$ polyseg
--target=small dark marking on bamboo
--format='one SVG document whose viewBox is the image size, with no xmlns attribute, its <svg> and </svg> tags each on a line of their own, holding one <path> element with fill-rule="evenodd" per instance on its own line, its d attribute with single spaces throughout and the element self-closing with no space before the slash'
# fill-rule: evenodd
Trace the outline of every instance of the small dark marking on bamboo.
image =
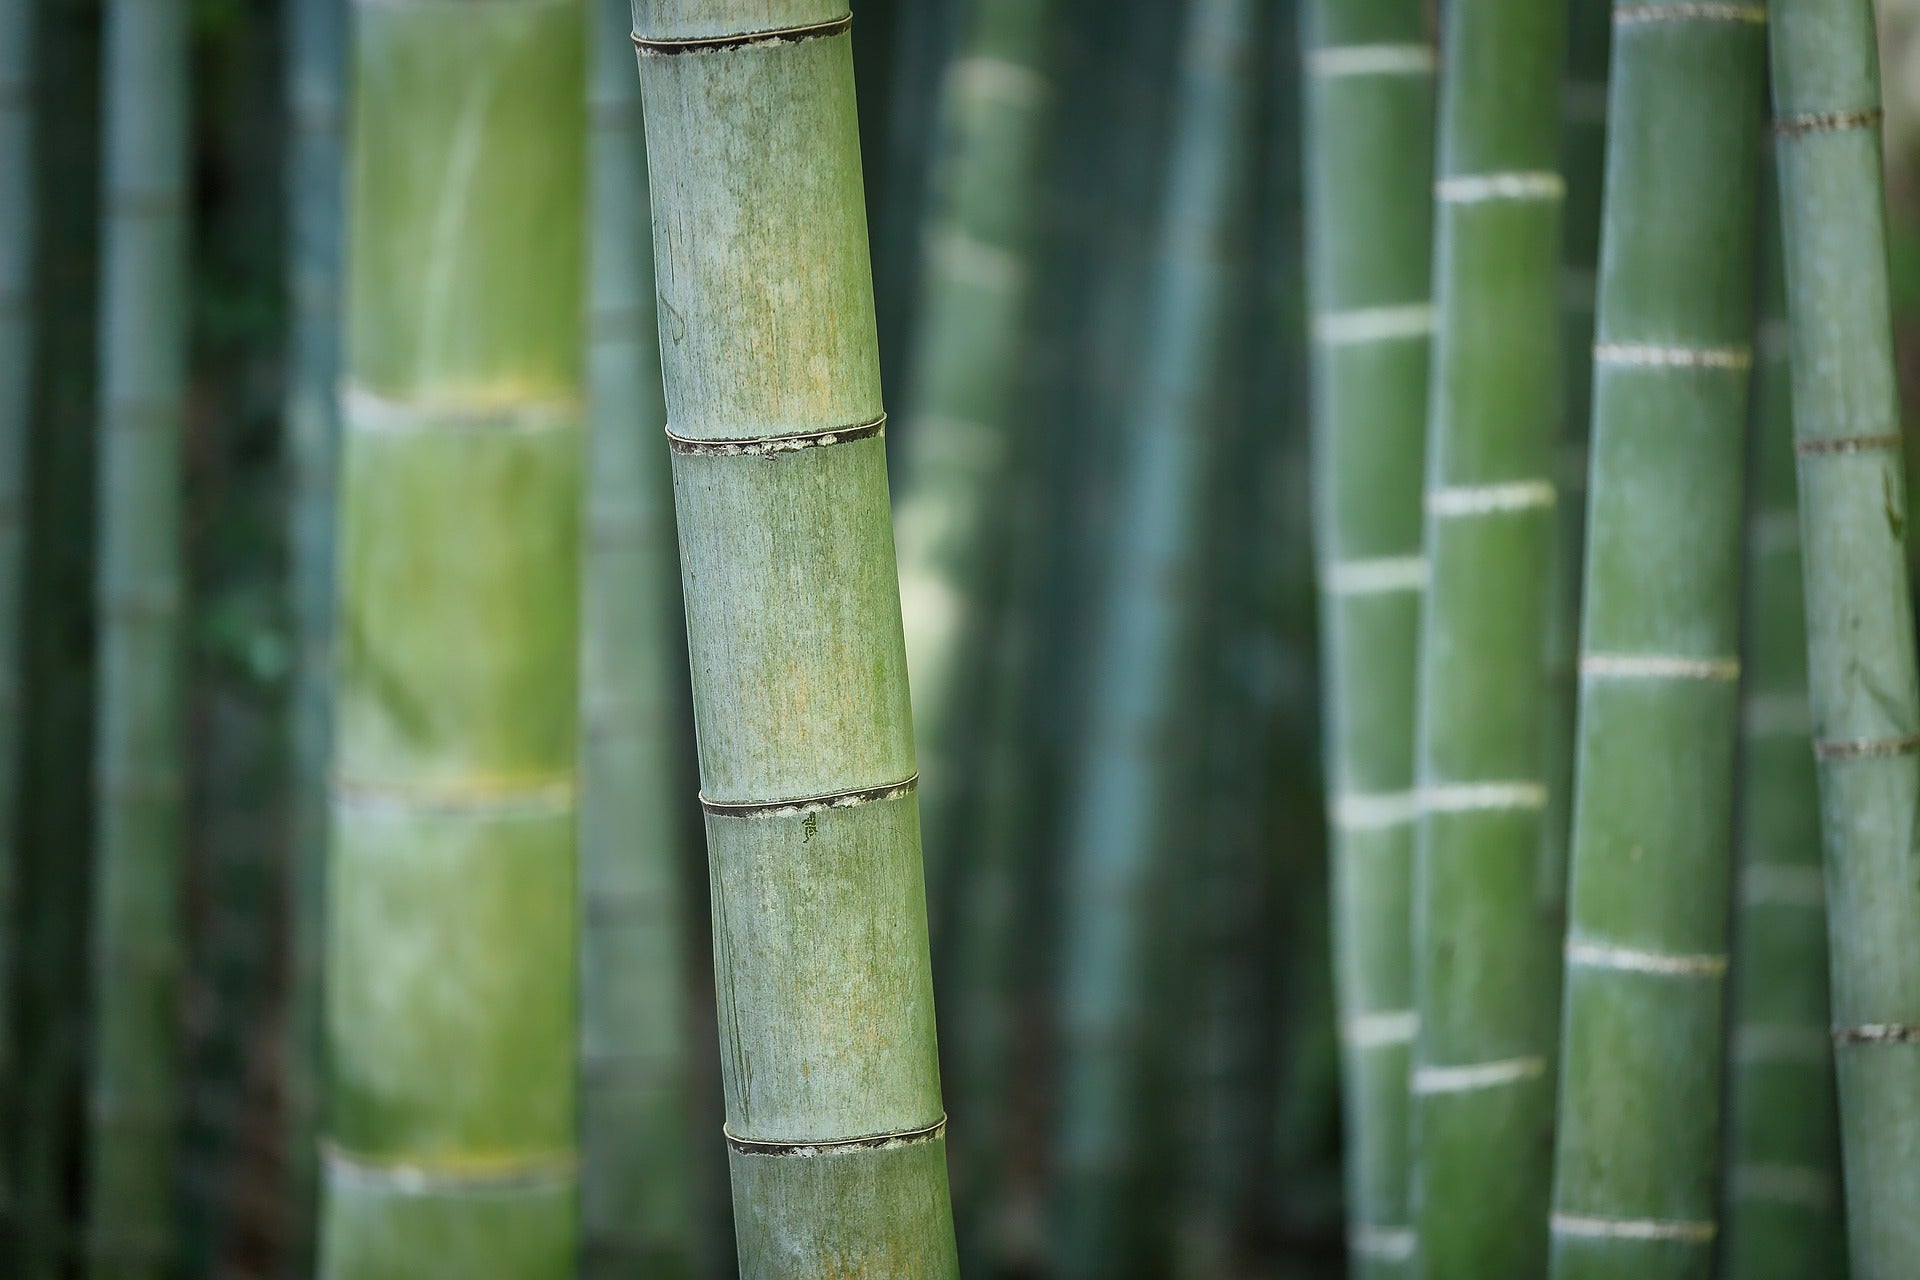
<svg viewBox="0 0 1920 1280">
<path fill-rule="evenodd" d="M 1920 752 L 1920 733 L 1901 737 L 1885 739 L 1841 739 L 1816 741 L 1813 745 L 1815 757 L 1825 761 L 1859 759 L 1889 759 Z"/>
<path fill-rule="evenodd" d="M 1815 133 L 1874 128 L 1882 123 L 1885 113 L 1879 108 L 1817 112 L 1779 118 L 1773 122 L 1772 129 L 1775 135 L 1782 138 L 1793 138 Z"/>
<path fill-rule="evenodd" d="M 672 38 L 652 38 L 635 31 L 630 39 L 641 56 L 676 56 L 694 53 L 703 53 L 764 44 L 793 43 L 833 37 L 848 32 L 853 16 L 849 14 L 824 22 L 784 28 L 755 31 L 708 37 Z"/>
<path fill-rule="evenodd" d="M 1844 455 L 1878 451 L 1898 451 L 1902 446 L 1902 438 L 1899 432 L 1879 435 L 1833 438 L 1813 438 L 1796 440 L 1794 447 L 1796 454 L 1801 457 Z"/>
<path fill-rule="evenodd" d="M 1835 1045 L 1902 1045 L 1920 1043 L 1920 1024 L 1887 1024 L 1883 1023 L 1831 1028 Z"/>
<path fill-rule="evenodd" d="M 698 439 L 678 435 L 669 427 L 666 432 L 670 450 L 674 453 L 689 456 L 729 456 L 769 457 L 806 449 L 859 441 L 883 435 L 888 416 L 882 414 L 869 422 L 817 431 L 753 438 Z"/>
<path fill-rule="evenodd" d="M 330 1180 L 391 1191 L 400 1194 L 492 1194 L 570 1185 L 578 1180 L 578 1154 L 570 1148 L 521 1156 L 482 1167 L 450 1166 L 386 1160 L 354 1155 L 335 1143 L 323 1140 L 318 1146 Z"/>
<path fill-rule="evenodd" d="M 700 797 L 701 806 L 708 814 L 719 817 L 746 818 L 777 816 L 812 816 L 824 811 L 895 799 L 913 793 L 917 788 L 919 777 L 917 772 L 904 780 L 873 787 L 853 789 L 816 796 L 763 802 L 728 802 L 711 800 L 703 793 Z"/>
<path fill-rule="evenodd" d="M 807 1157 L 867 1149 L 884 1149 L 930 1142 L 943 1137 L 948 1118 L 943 1114 L 937 1121 L 923 1128 L 833 1140 L 809 1141 L 766 1141 L 744 1138 L 723 1127 L 727 1143 L 733 1151 L 745 1155 L 772 1157 Z"/>
</svg>

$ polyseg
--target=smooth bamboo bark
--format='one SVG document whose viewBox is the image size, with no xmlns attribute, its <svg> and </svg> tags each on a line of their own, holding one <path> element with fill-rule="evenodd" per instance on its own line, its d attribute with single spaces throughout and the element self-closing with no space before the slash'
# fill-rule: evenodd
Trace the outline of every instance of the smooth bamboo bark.
<svg viewBox="0 0 1920 1280">
<path fill-rule="evenodd" d="M 181 0 L 117 0 L 108 7 L 104 57 L 105 109 L 100 374 L 98 638 L 101 679 L 96 725 L 91 1091 L 89 1095 L 88 1275 L 99 1277 L 163 1277 L 178 1263 L 171 1201 L 179 1120 L 177 994 L 185 947 L 180 898 L 183 793 L 181 440 L 187 353 L 188 13 Z"/>
<path fill-rule="evenodd" d="M 288 466 L 289 590 L 296 648 L 290 726 L 292 736 L 290 825 L 288 989 L 284 1091 L 286 1113 L 287 1223 L 280 1273 L 289 1280 L 313 1275 L 317 1192 L 316 1143 L 320 1126 L 322 1029 L 321 994 L 327 819 L 326 774 L 329 755 L 334 583 L 333 527 L 339 427 L 335 390 L 340 368 L 340 302 L 342 243 L 345 0 L 293 0 L 286 10 L 287 228 L 288 369 L 283 411 Z"/>
<path fill-rule="evenodd" d="M 1062 944 L 1058 1258 L 1066 1276 L 1115 1277 L 1151 1270 L 1152 1188 L 1165 1179 L 1142 1123 L 1164 1124 L 1164 1117 L 1142 1116 L 1157 1054 L 1153 1045 L 1155 957 L 1167 917 L 1158 907 L 1167 883 L 1166 847 L 1185 808 L 1181 748 L 1191 743 L 1191 719 L 1181 714 L 1194 665 L 1215 398 L 1231 309 L 1228 251 L 1247 182 L 1255 106 L 1251 72 L 1257 7 L 1248 0 L 1195 0 L 1186 6 L 1172 148 L 1163 177 L 1163 221 L 1149 306 L 1151 331 L 1137 401 L 1122 439 L 1113 552 L 1092 638 L 1092 696 L 1083 761 L 1066 832 L 1063 900 L 1069 905 Z"/>
<path fill-rule="evenodd" d="M 320 1274 L 345 1280 L 416 1276 L 425 1257 L 447 1275 L 538 1280 L 572 1275 L 575 1249 L 575 783 L 586 140 L 583 6 L 576 0 L 377 0 L 355 13 L 340 539 L 339 651 L 327 939 L 330 1125 Z"/>
<path fill-rule="evenodd" d="M 1555 500 L 1553 456 L 1561 413 L 1557 372 L 1562 183 L 1558 165 L 1566 0 L 1459 0 L 1448 12 L 1441 73 L 1434 291 L 1437 325 L 1431 379 L 1425 504 L 1428 595 L 1422 633 L 1416 766 L 1419 800 L 1414 899 L 1416 1035 L 1412 1078 L 1418 1268 L 1430 1280 L 1534 1280 L 1545 1271 L 1546 1188 L 1551 1136 L 1555 928 L 1539 886 L 1547 789 L 1542 758 Z"/>
<path fill-rule="evenodd" d="M 1907 521 L 1899 407 L 1891 334 L 1874 7 L 1868 0 L 1774 0 L 1771 62 L 1782 197 L 1814 747 L 1819 773 L 1832 957 L 1832 1015 L 1841 1113 L 1851 1264 L 1856 1280 L 1886 1280 L 1910 1274 L 1920 1247 L 1920 932 L 1920 880 L 1913 876 L 1920 788 L 1920 696 L 1916 692 L 1914 622 L 1905 555 Z"/>
<path fill-rule="evenodd" d="M 1435 57 L 1421 0 L 1315 0 L 1306 52 L 1309 278 L 1313 311 L 1313 431 L 1323 659 L 1326 665 L 1325 732 L 1337 1005 L 1341 1028 L 1349 1250 L 1356 1276 L 1410 1276 L 1414 1253 L 1410 1184 L 1408 1072 L 1414 1031 L 1411 892 L 1417 811 L 1412 798 L 1420 609 L 1428 568 L 1422 553 L 1422 482 L 1433 309 L 1430 301 Z"/>
<path fill-rule="evenodd" d="M 696 1182 L 691 1169 L 689 1044 L 683 920 L 681 742 L 685 698 L 669 475 L 658 435 L 665 419 L 650 249 L 644 135 L 627 0 L 595 0 L 590 29 L 592 218 L 588 299 L 589 430 L 582 664 L 582 946 L 581 1101 L 583 1270 L 589 1276 L 689 1276 L 694 1264 Z"/>
<path fill-rule="evenodd" d="M 1592 455 L 1559 1131 L 1555 1165 L 1552 1274 L 1561 1280 L 1601 1277 L 1706 1277 L 1712 1264 L 1739 663 L 1740 565 L 1758 149 L 1753 144 L 1764 70 L 1764 9 L 1660 2 L 1616 6 L 1596 340 Z"/>
<path fill-rule="evenodd" d="M 696 0 L 640 0 L 635 11 L 654 211 L 656 280 L 710 866 L 716 979 L 740 1273 L 750 1279 L 806 1275 L 937 1278 L 958 1275 L 948 1193 L 906 667 L 885 472 L 884 427 L 845 0 L 744 0 L 721 15 Z"/>
<path fill-rule="evenodd" d="M 1839 1151 L 1827 984 L 1828 957 L 1816 770 L 1811 748 L 1799 521 L 1795 487 L 1790 372 L 1777 206 L 1769 191 L 1760 241 L 1761 324 L 1758 329 L 1745 553 L 1745 588 L 1730 1039 L 1727 1066 L 1727 1140 L 1721 1199 L 1724 1221 L 1721 1267 L 1728 1280 L 1782 1280 L 1842 1274 Z"/>
</svg>

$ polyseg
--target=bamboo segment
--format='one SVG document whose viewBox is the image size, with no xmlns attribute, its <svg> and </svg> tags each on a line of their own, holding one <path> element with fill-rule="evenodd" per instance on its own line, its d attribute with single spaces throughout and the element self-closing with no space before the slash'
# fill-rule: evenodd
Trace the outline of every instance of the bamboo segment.
<svg viewBox="0 0 1920 1280">
<path fill-rule="evenodd" d="M 1874 7 L 1865 0 L 1775 0 L 1772 47 L 1773 87 L 1781 183 L 1814 742 L 1819 774 L 1832 958 L 1832 1010 L 1840 1102 L 1851 1263 L 1857 1280 L 1885 1280 L 1911 1274 L 1920 1244 L 1920 934 L 1920 882 L 1913 874 L 1920 778 L 1920 695 L 1916 693 L 1914 622 L 1905 558 L 1906 506 L 1890 318 Z"/>
<path fill-rule="evenodd" d="M 327 1151 L 320 1273 L 340 1280 L 416 1276 L 425 1257 L 446 1275 L 536 1280 L 573 1274 L 575 1225 L 575 935 L 574 796 L 583 314 L 585 34 L 578 0 L 378 0 L 356 11 L 340 524 L 340 624 L 327 962 L 331 1137 Z"/>
<path fill-rule="evenodd" d="M 1556 488 L 1551 478 L 1560 407 L 1557 356 L 1562 179 L 1558 167 L 1565 0 L 1459 0 L 1448 11 L 1441 84 L 1434 289 L 1436 317 L 1425 499 L 1428 596 L 1422 636 L 1416 767 L 1420 804 L 1414 878 L 1415 1045 L 1412 1084 L 1419 1269 L 1430 1280 L 1535 1280 L 1545 1269 L 1547 1172 L 1552 1118 L 1554 926 L 1538 886 L 1547 794 L 1542 757 Z M 1400 819 L 1405 801 L 1360 810 L 1365 817 Z"/>
<path fill-rule="evenodd" d="M 1151 1079 L 1156 939 L 1167 926 L 1159 904 L 1168 869 L 1164 852 L 1186 797 L 1178 745 L 1193 723 L 1181 710 L 1195 658 L 1215 399 L 1228 332 L 1233 283 L 1226 258 L 1244 202 L 1255 107 L 1251 68 L 1257 7 L 1248 0 L 1194 0 L 1186 9 L 1172 148 L 1164 177 L 1164 202 L 1139 403 L 1123 438 L 1113 556 L 1093 642 L 1087 750 L 1066 835 L 1061 990 L 1060 1258 L 1068 1276 L 1111 1277 L 1150 1272 L 1154 1264 L 1139 1233 L 1156 1222 L 1142 1199 L 1153 1194 L 1154 1154 L 1138 1132 Z"/>
<path fill-rule="evenodd" d="M 1559 1138 L 1554 1182 L 1553 1275 L 1565 1280 L 1607 1276 L 1706 1277 L 1712 1265 L 1728 883 L 1738 699 L 1741 523 L 1749 377 L 1757 151 L 1752 142 L 1763 78 L 1763 9 L 1661 3 L 1617 5 L 1594 380 L 1594 414 Z"/>
<path fill-rule="evenodd" d="M 1350 1255 L 1356 1276 L 1411 1276 L 1415 1244 L 1409 1200 L 1408 1071 L 1414 1030 L 1411 896 L 1416 810 L 1412 802 L 1415 692 L 1421 598 L 1428 568 L 1422 554 L 1421 494 L 1433 312 L 1431 301 L 1434 57 L 1420 0 L 1319 0 L 1307 10 L 1312 27 L 1306 56 L 1310 290 L 1314 311 L 1314 425 L 1321 613 L 1327 669 L 1327 756 L 1338 1015 L 1341 1022 Z"/>
<path fill-rule="evenodd" d="M 683 932 L 681 755 L 684 686 L 667 460 L 656 434 L 665 421 L 651 271 L 644 138 L 626 0 L 595 0 L 590 25 L 592 210 L 588 308 L 590 424 L 582 662 L 582 950 L 581 1100 L 583 1272 L 589 1276 L 682 1277 L 692 1273 L 695 1220 L 690 1154 L 688 1044 Z"/>
<path fill-rule="evenodd" d="M 178 1119 L 176 997 L 184 947 L 180 894 L 184 754 L 180 622 L 182 604 L 181 441 L 187 336 L 185 201 L 188 163 L 187 8 L 175 0 L 119 0 L 108 8 L 104 69 L 106 92 L 100 393 L 98 635 L 101 681 L 96 724 L 92 1043 L 89 1154 L 88 1274 L 103 1277 L 163 1276 L 176 1264 L 172 1209 L 174 1153 Z"/>
<path fill-rule="evenodd" d="M 965 819 L 979 804 L 977 769 L 985 706 L 976 693 L 989 675 L 993 616 L 1003 599 L 1008 522 L 1004 511 L 1024 382 L 1020 374 L 1033 277 L 1036 218 L 1045 188 L 1039 179 L 1054 96 L 1047 63 L 1055 0 L 983 0 L 969 12 L 964 51 L 947 72 L 945 111 L 948 140 L 938 213 L 929 231 L 923 302 L 908 373 L 910 398 L 903 490 L 896 521 L 903 613 L 914 705 L 918 756 L 929 779 L 923 790 L 928 876 L 936 919 L 951 913 L 960 852 L 976 848 Z"/>
<path fill-rule="evenodd" d="M 723 20 L 699 0 L 642 0 L 635 14 L 654 206 L 656 281 L 708 844 L 727 1127 L 742 1276 L 957 1277 L 934 1024 L 911 720 L 886 480 L 882 410 L 845 0 L 753 0 L 729 6 Z"/>
<path fill-rule="evenodd" d="M 1776 202 L 1768 198 L 1761 239 L 1761 302 L 1745 555 L 1745 612 L 1730 1033 L 1722 1270 L 1729 1280 L 1782 1280 L 1842 1274 L 1839 1156 L 1827 985 L 1828 958 L 1816 771 L 1811 749 L 1806 667 L 1806 629 L 1794 468 L 1791 386 Z"/>
</svg>

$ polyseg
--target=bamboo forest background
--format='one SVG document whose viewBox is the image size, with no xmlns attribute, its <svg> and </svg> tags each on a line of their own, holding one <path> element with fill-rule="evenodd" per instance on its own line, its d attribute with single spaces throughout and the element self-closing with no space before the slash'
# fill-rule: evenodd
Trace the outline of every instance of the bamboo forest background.
<svg viewBox="0 0 1920 1280">
<path fill-rule="evenodd" d="M 918 739 L 933 966 L 959 1251 L 968 1276 L 1330 1277 L 1347 1274 L 1348 1214 L 1404 1169 L 1343 1170 L 1322 753 L 1322 677 L 1310 476 L 1302 5 L 1223 0 L 861 0 L 852 34 L 895 517 Z M 30 227 L 30 256 L 0 265 L 0 321 L 31 325 L 31 366 L 0 367 L 0 420 L 25 413 L 24 451 L 0 459 L 0 575 L 10 604 L 0 699 L 0 1273 L 29 1280 L 76 1274 L 107 1233 L 166 1242 L 180 1276 L 311 1275 L 319 1115 L 318 940 L 327 765 L 346 48 L 344 0 L 0 0 L 0 109 L 18 146 L 1 152 L 0 229 Z M 583 1274 L 723 1276 L 735 1268 L 698 787 L 653 329 L 640 108 L 624 0 L 590 0 L 584 147 L 591 192 L 584 299 L 593 436 L 583 512 L 581 1055 Z M 1906 405 L 1920 388 L 1920 3 L 1884 5 L 1894 304 Z M 1596 36 L 1577 5 L 1563 133 L 1568 180 L 1565 280 L 1590 283 L 1599 219 Z M 183 215 L 187 272 L 172 301 L 115 324 L 107 282 L 117 219 L 160 207 Z M 129 654 L 172 642 L 155 598 L 179 602 L 179 757 L 140 756 L 142 728 L 99 713 Z M 133 936 L 153 921 L 113 892 L 116 850 L 165 836 L 177 800 L 180 935 Z M 183 381 L 176 451 L 138 455 L 101 420 L 120 369 L 164 381 L 173 360 Z M 161 118 L 139 164 L 105 145 L 116 97 L 157 76 L 171 39 L 185 48 L 175 151 Z M 1740 818 L 1788 859 L 1814 844 L 1795 766 L 1755 755 Z M 93 1169 L 140 1182 L 139 1160 L 170 1168 L 132 1222 L 96 1217 Z M 1797 613 L 1798 570 L 1770 568 L 1759 533 L 1749 547 L 1750 615 Z M 130 1039 L 178 1035 L 162 1120 L 112 1090 L 152 1088 Z M 1751 676 L 1792 696 L 1798 648 L 1755 621 Z M 1757 430 L 1784 457 L 1784 395 L 1762 355 Z M 1791 477 L 1760 467 L 1752 527 L 1792 505 Z M 161 804 L 126 816 L 103 784 L 145 770 Z M 94 998 L 101 966 L 153 1014 Z M 163 556 L 169 491 L 179 495 L 177 566 Z M 1760 307 L 1778 316 L 1778 267 L 1760 271 Z M 1566 404 L 1585 404 L 1584 359 L 1570 359 Z M 156 25 L 115 42 L 114 8 Z M 1559 681 L 1570 685 L 1574 637 L 1558 635 Z M 671 855 L 636 869 L 633 842 Z"/>
</svg>

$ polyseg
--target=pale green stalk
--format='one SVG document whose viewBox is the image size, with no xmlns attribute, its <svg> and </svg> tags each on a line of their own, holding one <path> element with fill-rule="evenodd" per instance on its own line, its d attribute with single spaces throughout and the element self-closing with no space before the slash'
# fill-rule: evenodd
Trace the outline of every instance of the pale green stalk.
<svg viewBox="0 0 1920 1280">
<path fill-rule="evenodd" d="M 1426 580 L 1421 501 L 1433 311 L 1430 300 L 1435 57 L 1421 0 L 1314 0 L 1306 56 L 1310 291 L 1313 310 L 1313 428 L 1322 647 L 1326 668 L 1325 723 L 1336 999 L 1341 1029 L 1349 1254 L 1357 1277 L 1411 1276 L 1414 1241 L 1410 1177 L 1408 1074 L 1414 1032 L 1411 891 L 1417 810 L 1412 802 L 1420 607 Z"/>
<path fill-rule="evenodd" d="M 580 0 L 363 0 L 355 15 L 339 552 L 340 604 L 326 966 L 330 1096 L 320 1274 L 342 1280 L 418 1277 L 424 1264 L 448 1276 L 554 1280 L 574 1274 L 577 1203 L 575 774 L 585 269 L 585 31 Z"/>
<path fill-rule="evenodd" d="M 635 13 L 652 185 L 656 280 L 710 866 L 716 977 L 737 1240 L 742 1276 L 955 1277 L 958 1273 L 949 1200 L 919 835 L 913 737 L 885 473 L 884 432 L 847 10 L 844 0 L 742 0 L 720 13 L 702 0 L 639 0 Z"/>
<path fill-rule="evenodd" d="M 1539 885 L 1548 791 L 1543 756 L 1555 494 L 1552 462 L 1562 414 L 1558 372 L 1560 225 L 1564 185 L 1558 169 L 1566 0 L 1457 0 L 1448 11 L 1442 51 L 1434 289 L 1437 324 L 1430 385 L 1425 544 L 1429 590 L 1422 634 L 1416 766 L 1419 806 L 1414 898 L 1416 1036 L 1412 1077 L 1418 1269 L 1429 1280 L 1538 1280 L 1546 1265 L 1546 1181 L 1550 1156 L 1556 928 Z"/>
<path fill-rule="evenodd" d="M 1774 0 L 1771 60 L 1784 233 L 1814 746 L 1819 775 L 1832 959 L 1832 1020 L 1837 1063 L 1851 1264 L 1855 1280 L 1890 1280 L 1911 1275 L 1920 1252 L 1920 883 L 1914 872 L 1920 836 L 1920 693 L 1916 689 L 1914 621 L 1905 553 L 1907 519 L 1898 390 L 1891 328 L 1874 7 L 1869 0 Z"/>
</svg>

